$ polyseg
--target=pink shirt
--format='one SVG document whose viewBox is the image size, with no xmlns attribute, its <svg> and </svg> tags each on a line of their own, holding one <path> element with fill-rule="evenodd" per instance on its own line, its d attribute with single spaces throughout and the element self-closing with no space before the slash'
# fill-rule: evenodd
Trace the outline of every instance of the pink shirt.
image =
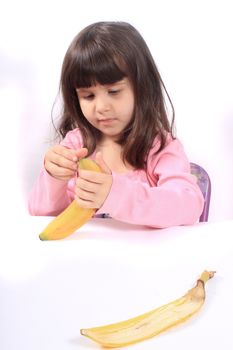
<svg viewBox="0 0 233 350">
<path fill-rule="evenodd" d="M 158 144 L 155 139 L 154 145 L 149 153 L 147 167 L 147 173 L 143 170 L 133 170 L 123 174 L 112 172 L 113 180 L 112 186 L 110 192 L 103 205 L 95 214 L 107 213 L 113 218 L 125 222 L 135 224 L 161 228 L 178 225 L 186 225 L 193 224 L 198 221 L 203 209 L 204 199 L 194 176 L 190 174 L 190 164 L 184 152 L 183 147 L 179 140 L 168 137 L 166 147 L 158 154 L 154 154 Z M 68 182 L 54 179 L 43 167 L 29 197 L 29 211 L 31 215 L 50 216 L 56 216 L 70 204 L 74 197 L 75 177 Z M 67 133 L 61 144 L 69 148 L 78 149 L 83 146 L 81 134 L 77 128 Z"/>
</svg>

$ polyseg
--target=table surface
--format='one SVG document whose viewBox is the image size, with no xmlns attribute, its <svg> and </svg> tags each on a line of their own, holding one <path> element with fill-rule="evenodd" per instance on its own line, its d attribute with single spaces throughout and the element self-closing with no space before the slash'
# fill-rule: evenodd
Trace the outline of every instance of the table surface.
<svg viewBox="0 0 233 350">
<path fill-rule="evenodd" d="M 215 277 L 206 283 L 206 301 L 199 313 L 183 324 L 146 341 L 126 347 L 126 349 L 170 349 L 174 346 L 180 350 L 203 348 L 218 349 L 233 349 L 232 329 L 233 297 L 233 221 L 202 223 L 192 226 L 171 228 L 159 230 L 124 224 L 111 219 L 93 219 L 72 235 L 64 240 L 41 242 L 37 236 L 52 218 L 46 217 L 26 217 L 16 218 L 9 228 L 0 233 L 0 350 L 44 350 L 101 349 L 97 344 L 80 335 L 80 329 L 112 323 L 136 316 L 178 298 L 191 288 L 203 270 L 216 270 Z"/>
</svg>

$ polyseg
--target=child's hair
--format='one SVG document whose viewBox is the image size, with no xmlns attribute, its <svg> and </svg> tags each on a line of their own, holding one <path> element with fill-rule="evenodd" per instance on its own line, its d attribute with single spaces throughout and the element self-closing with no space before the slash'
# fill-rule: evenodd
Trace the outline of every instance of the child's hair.
<svg viewBox="0 0 233 350">
<path fill-rule="evenodd" d="M 83 137 L 84 146 L 88 149 L 89 155 L 93 153 L 102 134 L 88 122 L 82 113 L 76 91 L 79 87 L 89 87 L 98 83 L 102 85 L 114 83 L 127 77 L 132 85 L 134 93 L 135 103 L 133 118 L 118 139 L 118 143 L 123 146 L 123 159 L 137 169 L 145 168 L 146 160 L 155 138 L 159 137 L 160 145 L 156 152 L 159 152 L 165 145 L 167 133 L 171 133 L 173 137 L 174 109 L 170 99 L 151 54 L 143 38 L 133 26 L 124 22 L 99 22 L 90 25 L 83 29 L 73 40 L 65 56 L 62 68 L 60 86 L 63 102 L 62 118 L 58 130 L 63 138 L 68 131 L 78 127 Z M 164 93 L 170 103 L 172 114 L 171 122 L 169 122 Z"/>
</svg>

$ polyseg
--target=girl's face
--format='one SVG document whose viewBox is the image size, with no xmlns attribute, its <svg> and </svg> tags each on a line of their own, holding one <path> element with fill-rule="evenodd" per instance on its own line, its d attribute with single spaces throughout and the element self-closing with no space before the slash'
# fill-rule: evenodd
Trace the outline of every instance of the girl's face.
<svg viewBox="0 0 233 350">
<path fill-rule="evenodd" d="M 134 105 L 134 95 L 132 87 L 128 79 L 125 78 L 115 83 L 108 85 L 103 85 L 97 84 L 88 88 L 80 88 L 76 89 L 77 94 L 82 112 L 85 117 L 88 121 L 91 124 L 103 134 L 104 138 L 116 140 L 121 133 L 129 123 L 133 117 Z"/>
</svg>

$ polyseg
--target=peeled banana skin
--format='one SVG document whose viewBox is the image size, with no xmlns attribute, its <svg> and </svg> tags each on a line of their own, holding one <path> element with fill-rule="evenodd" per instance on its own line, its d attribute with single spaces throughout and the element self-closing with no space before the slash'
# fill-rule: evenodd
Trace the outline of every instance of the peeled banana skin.
<svg viewBox="0 0 233 350">
<path fill-rule="evenodd" d="M 57 240 L 65 238 L 73 233 L 88 221 L 95 213 L 96 209 L 91 209 L 81 208 L 74 199 L 73 202 L 59 215 L 49 223 L 45 229 L 41 232 L 39 236 L 40 240 Z M 100 167 L 92 160 L 88 158 L 84 158 L 79 160 L 79 168 L 92 171 L 101 172 Z"/>
<path fill-rule="evenodd" d="M 126 346 L 135 343 L 139 342 L 157 335 L 162 332 L 187 320 L 199 310 L 205 301 L 205 283 L 214 276 L 215 271 L 204 271 L 196 283 L 195 287 L 191 289 L 182 297 L 167 304 L 141 315 L 118 323 L 80 330 L 81 334 L 90 338 L 101 345 L 106 348 L 113 348 Z"/>
</svg>

